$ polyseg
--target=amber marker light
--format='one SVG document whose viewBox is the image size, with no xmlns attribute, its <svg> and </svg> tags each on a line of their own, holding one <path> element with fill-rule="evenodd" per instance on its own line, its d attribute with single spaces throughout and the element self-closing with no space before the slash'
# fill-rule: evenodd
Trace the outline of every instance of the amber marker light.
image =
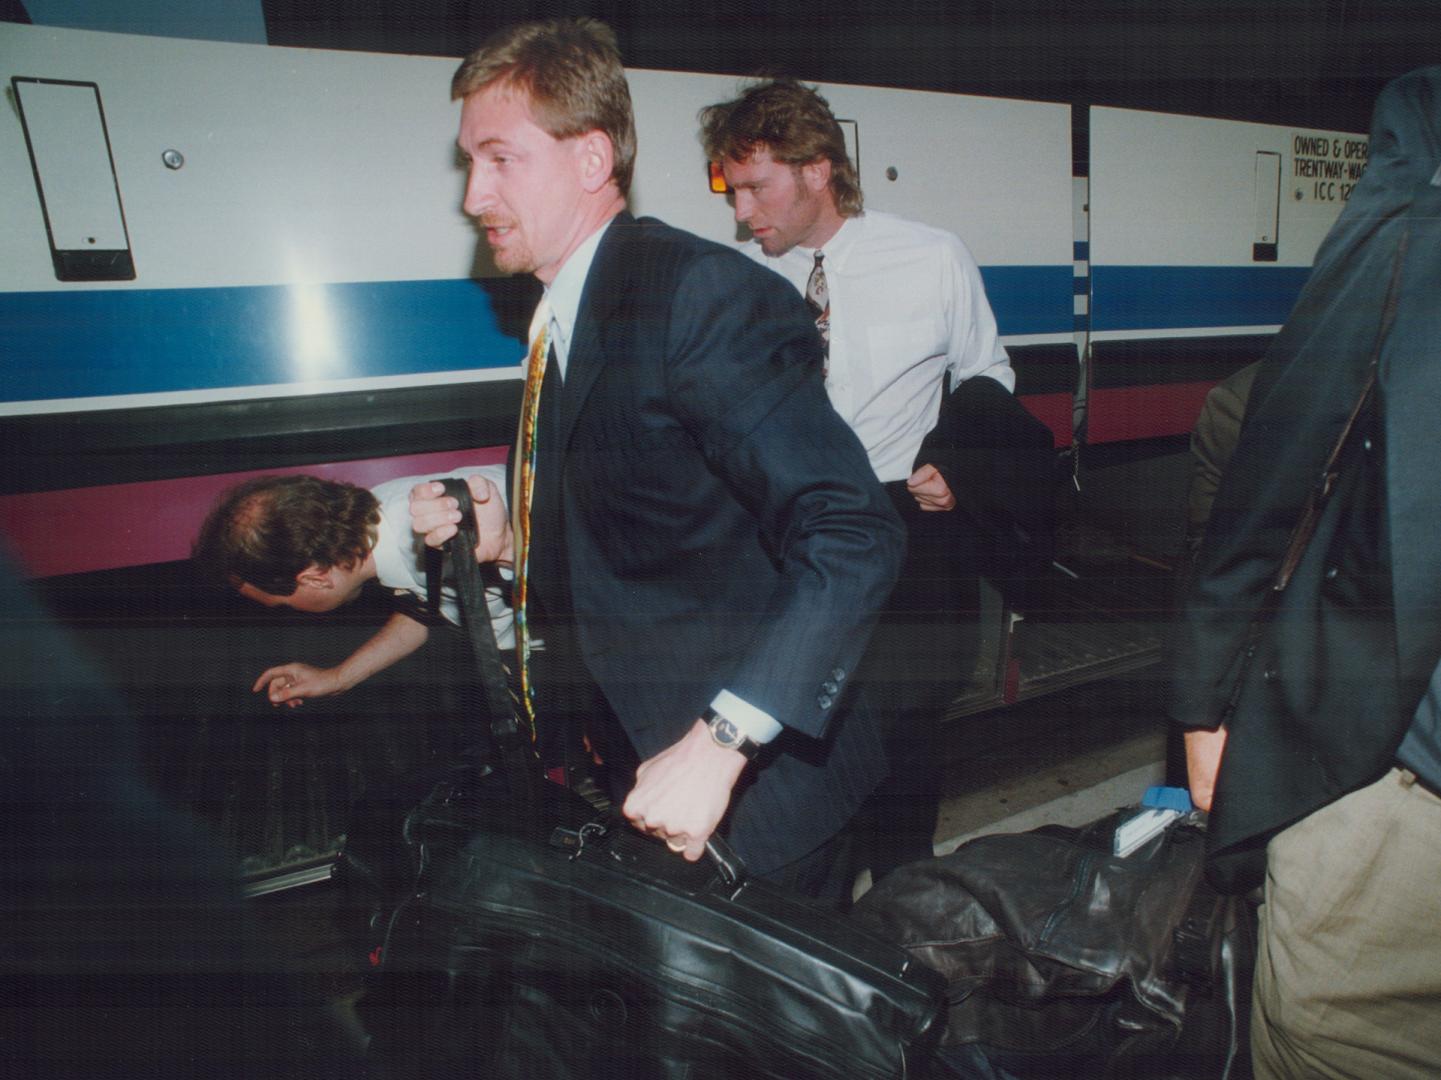
<svg viewBox="0 0 1441 1080">
<path fill-rule="evenodd" d="M 712 193 L 726 194 L 728 189 L 720 162 L 712 161 L 709 165 L 709 188 Z"/>
</svg>

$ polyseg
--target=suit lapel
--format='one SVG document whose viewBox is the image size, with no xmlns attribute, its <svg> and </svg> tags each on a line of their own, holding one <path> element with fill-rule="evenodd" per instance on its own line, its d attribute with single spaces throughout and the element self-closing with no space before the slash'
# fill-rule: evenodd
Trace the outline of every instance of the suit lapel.
<svg viewBox="0 0 1441 1080">
<path fill-rule="evenodd" d="M 559 421 L 560 445 L 568 445 L 581 409 L 605 365 L 601 330 L 625 294 L 625 251 L 631 247 L 635 220 L 629 213 L 623 212 L 614 219 L 601 240 L 586 280 L 567 358 L 563 411 Z"/>
</svg>

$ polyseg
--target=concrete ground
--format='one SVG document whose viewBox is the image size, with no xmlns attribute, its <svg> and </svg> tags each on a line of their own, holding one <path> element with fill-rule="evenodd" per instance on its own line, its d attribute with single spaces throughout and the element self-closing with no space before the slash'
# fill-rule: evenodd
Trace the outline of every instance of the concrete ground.
<svg viewBox="0 0 1441 1080">
<path fill-rule="evenodd" d="M 1164 782 L 1166 733 L 1161 704 L 1162 684 L 1158 667 L 1064 691 L 988 713 L 951 722 L 944 736 L 947 757 L 946 790 L 936 837 L 938 848 L 952 849 L 960 840 L 987 831 L 1018 831 L 1042 823 L 1081 824 L 1140 797 L 1148 786 Z"/>
</svg>

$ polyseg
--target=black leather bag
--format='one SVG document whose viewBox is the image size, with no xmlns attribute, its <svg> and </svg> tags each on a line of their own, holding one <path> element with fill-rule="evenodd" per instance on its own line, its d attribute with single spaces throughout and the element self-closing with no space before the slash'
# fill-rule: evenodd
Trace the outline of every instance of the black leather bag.
<svg viewBox="0 0 1441 1080">
<path fill-rule="evenodd" d="M 1250 981 L 1254 963 L 1254 912 L 1243 898 L 1216 893 L 1205 880 L 1203 828 L 1179 823 L 1126 858 L 1110 853 L 1116 815 L 1079 830 L 1050 826 L 1028 833 L 990 835 L 967 842 L 950 855 L 903 867 L 865 895 L 853 911 L 858 921 L 945 975 L 949 988 L 945 1046 L 976 1048 L 1013 1076 L 1056 1078 L 1235 1078 L 1249 1076 L 1248 1025 Z"/>
<path fill-rule="evenodd" d="M 429 860 L 458 849 L 487 813 L 502 812 L 526 821 L 538 817 L 543 783 L 532 742 L 518 715 L 489 616 L 483 573 L 470 556 L 477 538 L 466 481 L 448 477 L 440 482 L 461 507 L 462 524 L 444 552 L 428 550 L 426 570 L 429 616 L 440 619 L 443 558 L 451 557 L 457 594 L 480 685 L 485 743 L 470 748 L 455 761 L 438 765 L 399 782 L 365 792 L 351 808 L 345 837 L 331 872 L 337 887 L 336 923 L 353 950 L 362 973 L 381 967 L 396 908 L 414 898 Z"/>
<path fill-rule="evenodd" d="M 944 980 L 900 949 L 836 915 L 761 881 L 752 881 L 723 850 L 713 862 L 688 863 L 622 823 L 610 822 L 556 784 L 544 786 L 541 819 L 520 823 L 510 814 L 504 785 L 498 783 L 465 810 L 478 824 L 458 851 L 447 843 L 425 856 L 420 886 L 398 909 L 388 928 L 380 987 L 363 1012 L 379 1051 L 400 1076 L 573 1077 L 682 1077 L 852 1080 L 917 1076 L 944 1024 Z"/>
<path fill-rule="evenodd" d="M 376 1053 L 395 1077 L 568 1078 L 850 1080 L 914 1077 L 933 1050 L 944 1022 L 944 980 L 898 946 L 875 937 L 849 920 L 762 881 L 751 881 L 734 855 L 713 839 L 708 862 L 690 863 L 600 811 L 571 790 L 540 780 L 540 766 L 516 737 L 516 719 L 497 688 L 491 705 L 497 749 L 491 762 L 454 769 L 408 812 L 395 814 L 385 799 L 363 806 L 340 857 L 353 925 L 375 977 L 359 1008 Z M 474 566 L 463 538 L 456 569 L 463 610 L 483 613 L 483 596 L 467 578 Z M 499 668 L 498 658 L 481 656 L 483 666 Z"/>
<path fill-rule="evenodd" d="M 350 809 L 345 837 L 331 871 L 336 895 L 334 919 L 362 975 L 373 975 L 381 969 L 396 911 L 420 891 L 423 872 L 432 861 L 459 850 L 487 811 L 504 810 L 507 786 L 491 762 L 475 759 L 441 765 L 396 784 L 365 792 Z"/>
</svg>

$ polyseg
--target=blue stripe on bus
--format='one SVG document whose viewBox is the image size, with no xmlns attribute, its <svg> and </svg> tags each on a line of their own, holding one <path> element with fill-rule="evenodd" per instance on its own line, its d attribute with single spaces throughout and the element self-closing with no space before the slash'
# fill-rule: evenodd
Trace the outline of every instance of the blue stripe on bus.
<svg viewBox="0 0 1441 1080">
<path fill-rule="evenodd" d="M 1052 333 L 1071 333 L 1073 318 L 1072 294 L 1074 271 L 1070 264 L 1054 266 L 982 266 L 981 273 L 988 298 L 1002 336 Z"/>
<path fill-rule="evenodd" d="M 520 364 L 524 344 L 501 333 L 489 296 L 480 284 L 467 280 L 159 290 L 108 289 L 0 294 L 0 323 L 5 343 L 0 348 L 0 401 L 22 401 L 194 390 L 426 373 Z"/>
<path fill-rule="evenodd" d="M 507 367 L 521 363 L 524 344 L 502 333 L 486 286 L 468 279 L 298 286 L 264 286 L 193 289 L 106 289 L 0 293 L 0 401 L 12 402 L 234 388 Z M 1068 266 L 983 267 L 983 281 L 1003 335 L 1070 332 L 1072 324 L 1072 269 Z"/>
<path fill-rule="evenodd" d="M 1225 267 L 1099 266 L 1091 264 L 1091 328 L 1097 331 L 1277 325 L 1285 322 L 1310 272 L 1308 267 Z"/>
</svg>

